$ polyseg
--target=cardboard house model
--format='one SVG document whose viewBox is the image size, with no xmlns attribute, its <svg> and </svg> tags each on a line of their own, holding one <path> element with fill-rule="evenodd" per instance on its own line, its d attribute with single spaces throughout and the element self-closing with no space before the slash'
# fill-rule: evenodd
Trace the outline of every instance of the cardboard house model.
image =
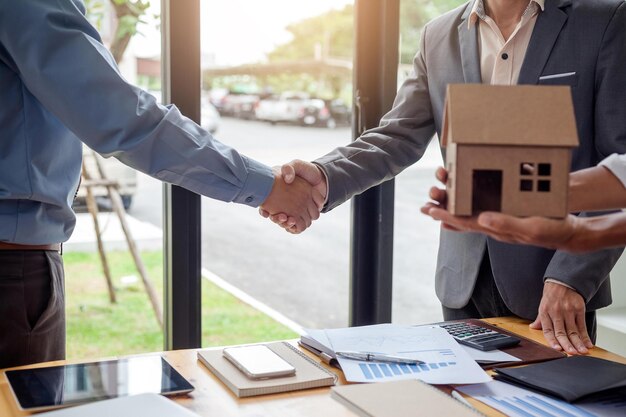
<svg viewBox="0 0 626 417">
<path fill-rule="evenodd" d="M 568 175 L 570 170 L 571 150 L 579 144 L 570 88 L 560 86 L 492 86 L 476 84 L 448 85 L 443 123 L 442 144 L 446 149 L 446 167 L 449 174 L 447 186 L 448 196 L 448 210 L 454 215 L 475 215 L 483 211 L 495 211 L 518 216 L 530 216 L 563 217 L 567 215 Z"/>
</svg>

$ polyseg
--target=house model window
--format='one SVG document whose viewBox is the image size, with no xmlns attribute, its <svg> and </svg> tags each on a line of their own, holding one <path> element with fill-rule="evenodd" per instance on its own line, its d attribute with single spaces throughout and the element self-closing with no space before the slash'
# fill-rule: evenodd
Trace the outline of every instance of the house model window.
<svg viewBox="0 0 626 417">
<path fill-rule="evenodd" d="M 520 191 L 525 192 L 531 192 L 535 191 L 540 192 L 551 192 L 551 183 L 550 179 L 552 168 L 550 163 L 539 163 L 537 164 L 528 162 L 520 163 Z"/>
<path fill-rule="evenodd" d="M 570 169 L 572 148 L 579 145 L 570 88 L 562 86 L 493 86 L 477 84 L 448 85 L 441 139 L 446 151 L 446 166 L 455 169 L 449 169 L 447 188 L 448 194 L 448 210 L 454 215 L 476 215 L 483 211 L 497 211 L 518 216 L 531 216 L 564 217 L 567 213 L 568 174 Z"/>
</svg>

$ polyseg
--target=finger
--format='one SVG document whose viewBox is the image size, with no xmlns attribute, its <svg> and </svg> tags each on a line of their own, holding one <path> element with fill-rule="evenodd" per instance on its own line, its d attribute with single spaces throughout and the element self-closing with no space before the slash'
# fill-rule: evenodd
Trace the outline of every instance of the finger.
<svg viewBox="0 0 626 417">
<path fill-rule="evenodd" d="M 448 176 L 448 172 L 442 167 L 438 167 L 436 171 L 435 175 L 438 180 L 444 184 L 446 184 Z"/>
<path fill-rule="evenodd" d="M 294 169 L 295 174 L 301 177 L 309 183 L 314 186 L 318 184 L 322 181 L 323 177 L 319 167 L 312 163 L 300 160 L 295 160 L 289 163 Z"/>
<path fill-rule="evenodd" d="M 588 350 L 585 346 L 583 342 L 581 337 L 579 328 L 576 322 L 576 315 L 568 314 L 565 318 L 565 325 L 567 337 L 572 345 L 574 350 L 571 354 L 587 354 Z"/>
<path fill-rule="evenodd" d="M 594 347 L 594 345 L 588 333 L 587 326 L 586 328 L 585 311 L 583 310 L 578 311 L 576 316 L 576 320 L 582 341 L 586 348 L 590 349 Z"/>
<path fill-rule="evenodd" d="M 562 350 L 562 348 L 555 336 L 553 325 L 552 321 L 548 315 L 542 312 L 537 319 L 541 321 L 541 328 L 543 331 L 544 336 L 546 340 L 551 347 L 556 350 Z"/>
<path fill-rule="evenodd" d="M 287 221 L 286 224 L 286 226 L 290 228 L 294 228 L 297 226 L 298 220 L 297 218 L 290 216 Z"/>
<path fill-rule="evenodd" d="M 261 208 L 258 209 L 259 213 L 262 217 L 267 218 L 270 216 L 270 213 L 267 211 Z"/>
<path fill-rule="evenodd" d="M 284 223 L 287 222 L 288 218 L 289 217 L 285 214 L 283 213 L 280 213 L 272 215 L 271 214 L 270 218 L 274 223 L 279 224 L 279 225 Z"/>
<path fill-rule="evenodd" d="M 429 214 L 433 219 L 438 220 L 450 227 L 452 227 L 460 231 L 480 231 L 480 229 L 476 226 L 475 222 L 475 218 L 471 218 L 469 217 L 465 218 L 452 215 L 446 210 L 439 208 L 430 208 Z"/>
<path fill-rule="evenodd" d="M 318 207 L 316 203 L 312 200 L 311 199 L 307 205 L 307 210 L 311 221 L 317 220 L 320 216 L 320 212 Z"/>
<path fill-rule="evenodd" d="M 297 219 L 296 217 L 295 229 L 297 233 L 299 233 L 306 229 L 307 225 L 305 219 L 302 217 L 298 217 Z"/>
<path fill-rule="evenodd" d="M 560 346 L 568 353 L 572 354 L 576 354 L 578 352 L 572 344 L 568 337 L 565 322 L 563 318 L 559 316 L 556 317 L 551 317 L 554 328 L 554 334 Z M 545 326 L 544 328 L 544 334 L 545 332 Z"/>
<path fill-rule="evenodd" d="M 430 210 L 439 208 L 441 207 L 437 204 L 430 202 L 427 203 L 419 209 L 424 214 L 430 216 Z"/>
<path fill-rule="evenodd" d="M 532 329 L 539 330 L 543 329 L 542 328 L 542 326 L 541 321 L 539 317 L 537 317 L 537 319 L 528 326 Z"/>
<path fill-rule="evenodd" d="M 293 165 L 293 161 L 290 163 L 282 165 L 281 170 L 281 175 L 286 184 L 290 184 L 294 181 L 296 174 L 295 169 Z"/>
<path fill-rule="evenodd" d="M 312 221 L 313 221 L 310 215 L 309 216 L 308 213 L 302 216 L 305 223 L 305 228 L 300 231 L 304 231 L 304 230 L 312 225 Z M 319 214 L 319 213 L 316 209 L 314 212 Z"/>
<path fill-rule="evenodd" d="M 445 190 L 437 188 L 438 187 L 431 187 L 429 191 L 429 197 L 436 202 L 442 205 L 446 203 L 447 199 L 447 193 Z"/>
<path fill-rule="evenodd" d="M 315 203 L 317 207 L 318 211 L 320 211 L 323 209 L 325 202 L 325 196 L 316 189 L 314 188 L 312 192 L 312 196 Z"/>
</svg>

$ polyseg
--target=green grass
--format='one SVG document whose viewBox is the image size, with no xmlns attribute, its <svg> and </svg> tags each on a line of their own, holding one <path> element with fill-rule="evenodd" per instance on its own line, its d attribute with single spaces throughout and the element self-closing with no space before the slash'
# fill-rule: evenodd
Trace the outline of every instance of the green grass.
<svg viewBox="0 0 626 417">
<path fill-rule="evenodd" d="M 111 252 L 107 254 L 117 296 L 117 304 L 110 304 L 106 283 L 98 255 L 94 253 L 64 253 L 66 281 L 67 347 L 67 359 L 94 358 L 163 350 L 163 336 L 130 254 L 126 252 Z M 257 342 L 293 338 L 298 337 L 295 333 L 227 293 L 207 280 L 202 281 L 202 346 L 214 346 Z M 162 252 L 143 252 L 142 259 L 160 297 L 162 296 Z M 120 279 L 125 276 L 137 276 L 136 282 L 124 285 Z"/>
</svg>

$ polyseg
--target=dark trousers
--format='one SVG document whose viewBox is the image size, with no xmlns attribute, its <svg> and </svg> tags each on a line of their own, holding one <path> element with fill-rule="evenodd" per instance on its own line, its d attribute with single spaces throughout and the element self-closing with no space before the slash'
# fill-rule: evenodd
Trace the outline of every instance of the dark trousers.
<svg viewBox="0 0 626 417">
<path fill-rule="evenodd" d="M 53 251 L 16 251 L 0 250 L 0 368 L 61 359 L 65 359 L 65 308 L 63 264 L 60 254 Z"/>
<path fill-rule="evenodd" d="M 481 263 L 476 283 L 470 299 L 467 305 L 459 309 L 455 309 L 442 306 L 444 320 L 457 320 L 471 318 L 482 318 L 508 316 L 516 316 L 506 305 L 497 288 L 490 263 L 488 250 L 485 250 L 485 254 Z M 597 334 L 597 327 L 595 311 L 590 312 L 586 312 L 585 319 L 588 333 L 593 343 L 595 343 Z"/>
</svg>

